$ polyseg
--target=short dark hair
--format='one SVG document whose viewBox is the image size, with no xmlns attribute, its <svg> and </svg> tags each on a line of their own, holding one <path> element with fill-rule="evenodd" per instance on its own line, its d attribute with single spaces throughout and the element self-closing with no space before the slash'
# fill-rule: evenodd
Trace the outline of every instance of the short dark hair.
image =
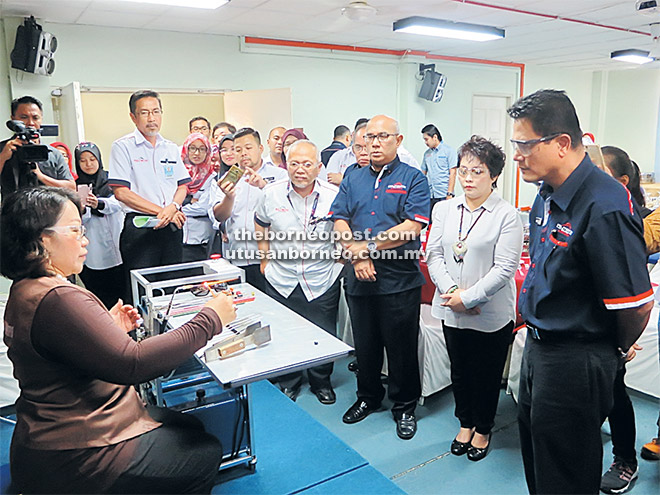
<svg viewBox="0 0 660 495">
<path fill-rule="evenodd" d="M 249 135 L 253 136 L 259 144 L 261 144 L 261 140 L 259 132 L 249 127 L 245 127 L 240 129 L 234 133 L 234 140 Z"/>
<path fill-rule="evenodd" d="M 542 137 L 548 136 L 556 133 L 567 134 L 571 137 L 571 147 L 576 150 L 581 144 L 583 135 L 576 112 L 575 108 L 564 90 L 543 89 L 520 99 L 507 110 L 510 117 L 516 120 L 521 119 L 528 119 L 535 133 Z"/>
<path fill-rule="evenodd" d="M 16 99 L 12 100 L 11 105 L 11 115 L 13 116 L 17 110 L 19 105 L 26 104 L 35 104 L 43 114 L 43 105 L 40 100 L 31 96 L 27 95 Z"/>
<path fill-rule="evenodd" d="M 162 110 L 162 103 L 159 95 L 156 91 L 150 90 L 139 90 L 132 94 L 129 100 L 129 108 L 131 114 L 136 115 L 136 110 L 137 102 L 141 99 L 149 97 L 156 98 L 158 101 L 160 109 Z"/>
<path fill-rule="evenodd" d="M 227 122 L 221 122 L 215 125 L 214 124 L 212 131 L 212 135 L 218 129 L 223 127 L 227 128 L 230 132 L 231 134 L 235 134 L 237 130 L 235 126 Z"/>
<path fill-rule="evenodd" d="M 436 126 L 432 124 L 428 124 L 422 128 L 421 133 L 429 135 L 431 137 L 437 136 L 439 141 L 443 141 L 440 133 Z"/>
<path fill-rule="evenodd" d="M 369 119 L 367 118 L 359 118 L 356 122 L 354 128 L 354 130 L 358 130 L 357 129 L 361 124 L 365 124 L 368 123 Z"/>
<path fill-rule="evenodd" d="M 336 139 L 341 138 L 348 134 L 350 134 L 350 130 L 347 126 L 343 125 L 338 125 L 334 130 L 333 138 Z"/>
<path fill-rule="evenodd" d="M 611 146 L 605 146 L 601 148 L 603 156 L 606 157 L 605 164 L 612 174 L 615 179 L 619 179 L 624 175 L 628 176 L 629 180 L 626 186 L 631 195 L 640 207 L 645 207 L 645 199 L 640 187 L 640 172 L 638 166 L 633 162 L 625 151 L 617 147 Z"/>
<path fill-rule="evenodd" d="M 358 131 L 364 128 L 366 128 L 368 120 L 367 122 L 362 123 L 357 126 L 356 127 L 353 133 L 353 135 L 351 141 L 351 146 L 355 144 L 356 135 Z"/>
<path fill-rule="evenodd" d="M 488 168 L 490 177 L 494 178 L 499 176 L 504 168 L 506 156 L 501 147 L 481 136 L 477 135 L 473 135 L 470 139 L 461 146 L 458 151 L 459 165 L 466 156 L 472 156 L 476 158 Z M 496 187 L 498 181 L 494 181 L 493 187 Z"/>
<path fill-rule="evenodd" d="M 63 211 L 64 206 L 70 201 L 80 208 L 80 203 L 75 193 L 65 188 L 53 187 L 33 187 L 19 190 L 8 197 L 3 203 L 0 218 L 0 274 L 14 281 L 26 278 L 35 278 L 55 275 L 46 268 L 48 255 L 40 237 L 44 230 L 56 224 Z"/>
<path fill-rule="evenodd" d="M 197 117 L 193 117 L 189 122 L 189 131 L 192 127 L 193 122 L 201 120 L 205 121 L 207 125 L 209 128 L 210 130 L 211 125 L 209 121 L 209 120 L 202 116 L 195 116 Z"/>
</svg>

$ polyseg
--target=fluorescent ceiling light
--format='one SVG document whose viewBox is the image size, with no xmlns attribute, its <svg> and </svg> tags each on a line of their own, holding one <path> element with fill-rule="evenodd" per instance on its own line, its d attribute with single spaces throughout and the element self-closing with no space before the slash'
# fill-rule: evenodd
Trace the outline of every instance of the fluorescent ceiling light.
<svg viewBox="0 0 660 495">
<path fill-rule="evenodd" d="M 611 58 L 617 60 L 632 63 L 639 64 L 643 64 L 651 62 L 655 60 L 652 56 L 651 58 L 648 51 L 641 50 L 635 49 L 625 49 L 611 52 Z"/>
<path fill-rule="evenodd" d="M 505 38 L 505 30 L 489 26 L 479 25 L 467 23 L 455 22 L 417 16 L 413 16 L 396 21 L 393 25 L 393 31 L 398 32 L 426 35 L 474 41 L 488 41 Z"/>
<path fill-rule="evenodd" d="M 231 0 L 121 0 L 126 2 L 143 3 L 161 5 L 184 7 L 204 9 L 215 9 L 229 2 Z"/>
</svg>

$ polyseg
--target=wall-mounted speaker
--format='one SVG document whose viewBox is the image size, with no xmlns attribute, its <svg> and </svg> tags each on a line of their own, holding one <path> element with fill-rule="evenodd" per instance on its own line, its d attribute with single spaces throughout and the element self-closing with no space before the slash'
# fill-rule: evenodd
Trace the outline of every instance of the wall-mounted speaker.
<svg viewBox="0 0 660 495">
<path fill-rule="evenodd" d="M 427 70 L 423 72 L 423 82 L 418 96 L 423 99 L 434 102 L 438 102 L 442 99 L 444 90 L 447 80 L 446 76 L 432 70 Z"/>
<path fill-rule="evenodd" d="M 14 48 L 11 53 L 11 61 L 12 67 L 26 72 L 49 76 L 53 73 L 55 68 L 54 53 L 57 48 L 57 39 L 53 34 L 43 31 L 41 26 L 37 24 L 35 18 L 32 16 L 25 19 L 23 25 L 19 26 L 17 30 Z"/>
</svg>

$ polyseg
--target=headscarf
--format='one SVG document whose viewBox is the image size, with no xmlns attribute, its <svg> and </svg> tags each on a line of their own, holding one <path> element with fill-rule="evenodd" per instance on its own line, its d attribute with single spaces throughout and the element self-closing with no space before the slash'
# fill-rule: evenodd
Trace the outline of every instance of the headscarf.
<svg viewBox="0 0 660 495">
<path fill-rule="evenodd" d="M 231 166 L 223 162 L 221 152 L 222 144 L 227 141 L 231 141 L 233 144 L 234 138 L 234 134 L 229 134 L 222 137 L 218 143 L 218 151 L 220 158 L 220 164 L 219 177 L 223 176 L 230 168 Z"/>
<path fill-rule="evenodd" d="M 298 140 L 308 140 L 307 136 L 299 129 L 293 128 L 288 130 L 282 135 L 281 140 L 283 148 L 281 153 L 282 161 L 280 165 L 281 168 L 287 168 L 286 162 L 286 158 L 284 150 L 284 144 L 288 136 L 292 135 L 298 138 Z"/>
<path fill-rule="evenodd" d="M 72 174 L 74 179 L 77 179 L 78 177 L 73 167 L 72 153 L 71 153 L 70 149 L 65 143 L 61 142 L 54 142 L 50 145 L 55 148 L 56 148 L 60 147 L 65 149 L 67 153 L 67 156 L 68 166 Z"/>
<path fill-rule="evenodd" d="M 209 139 L 204 135 L 200 133 L 193 133 L 188 136 L 183 144 L 181 157 L 183 162 L 193 180 L 187 184 L 187 194 L 193 194 L 200 190 L 206 181 L 214 172 L 211 160 L 213 151 Z M 189 158 L 188 148 L 193 142 L 198 140 L 201 141 L 207 149 L 207 153 L 203 162 L 198 165 L 194 165 Z"/>
<path fill-rule="evenodd" d="M 96 144 L 89 142 L 81 142 L 74 150 L 75 165 L 78 177 L 75 184 L 90 184 L 92 187 L 92 193 L 96 196 L 102 198 L 109 197 L 113 195 L 112 189 L 108 183 L 108 173 L 103 167 L 100 151 Z M 88 151 L 94 155 L 98 162 L 99 167 L 96 173 L 90 175 L 84 172 L 80 165 L 80 159 L 83 152 Z"/>
</svg>

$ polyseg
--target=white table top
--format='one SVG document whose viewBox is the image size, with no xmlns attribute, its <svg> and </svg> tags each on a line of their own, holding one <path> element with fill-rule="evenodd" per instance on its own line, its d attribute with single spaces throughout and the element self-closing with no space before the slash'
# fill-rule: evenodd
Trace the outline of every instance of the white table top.
<svg viewBox="0 0 660 495">
<path fill-rule="evenodd" d="M 217 360 L 203 364 L 226 389 L 331 362 L 349 354 L 354 349 L 248 284 L 238 284 L 231 287 L 240 291 L 245 295 L 255 293 L 255 301 L 237 305 L 237 318 L 257 313 L 260 317 L 262 325 L 270 325 L 272 340 L 262 346 L 249 348 L 241 353 L 222 360 Z M 175 328 L 185 323 L 193 315 L 182 315 L 170 319 L 170 325 Z"/>
</svg>

